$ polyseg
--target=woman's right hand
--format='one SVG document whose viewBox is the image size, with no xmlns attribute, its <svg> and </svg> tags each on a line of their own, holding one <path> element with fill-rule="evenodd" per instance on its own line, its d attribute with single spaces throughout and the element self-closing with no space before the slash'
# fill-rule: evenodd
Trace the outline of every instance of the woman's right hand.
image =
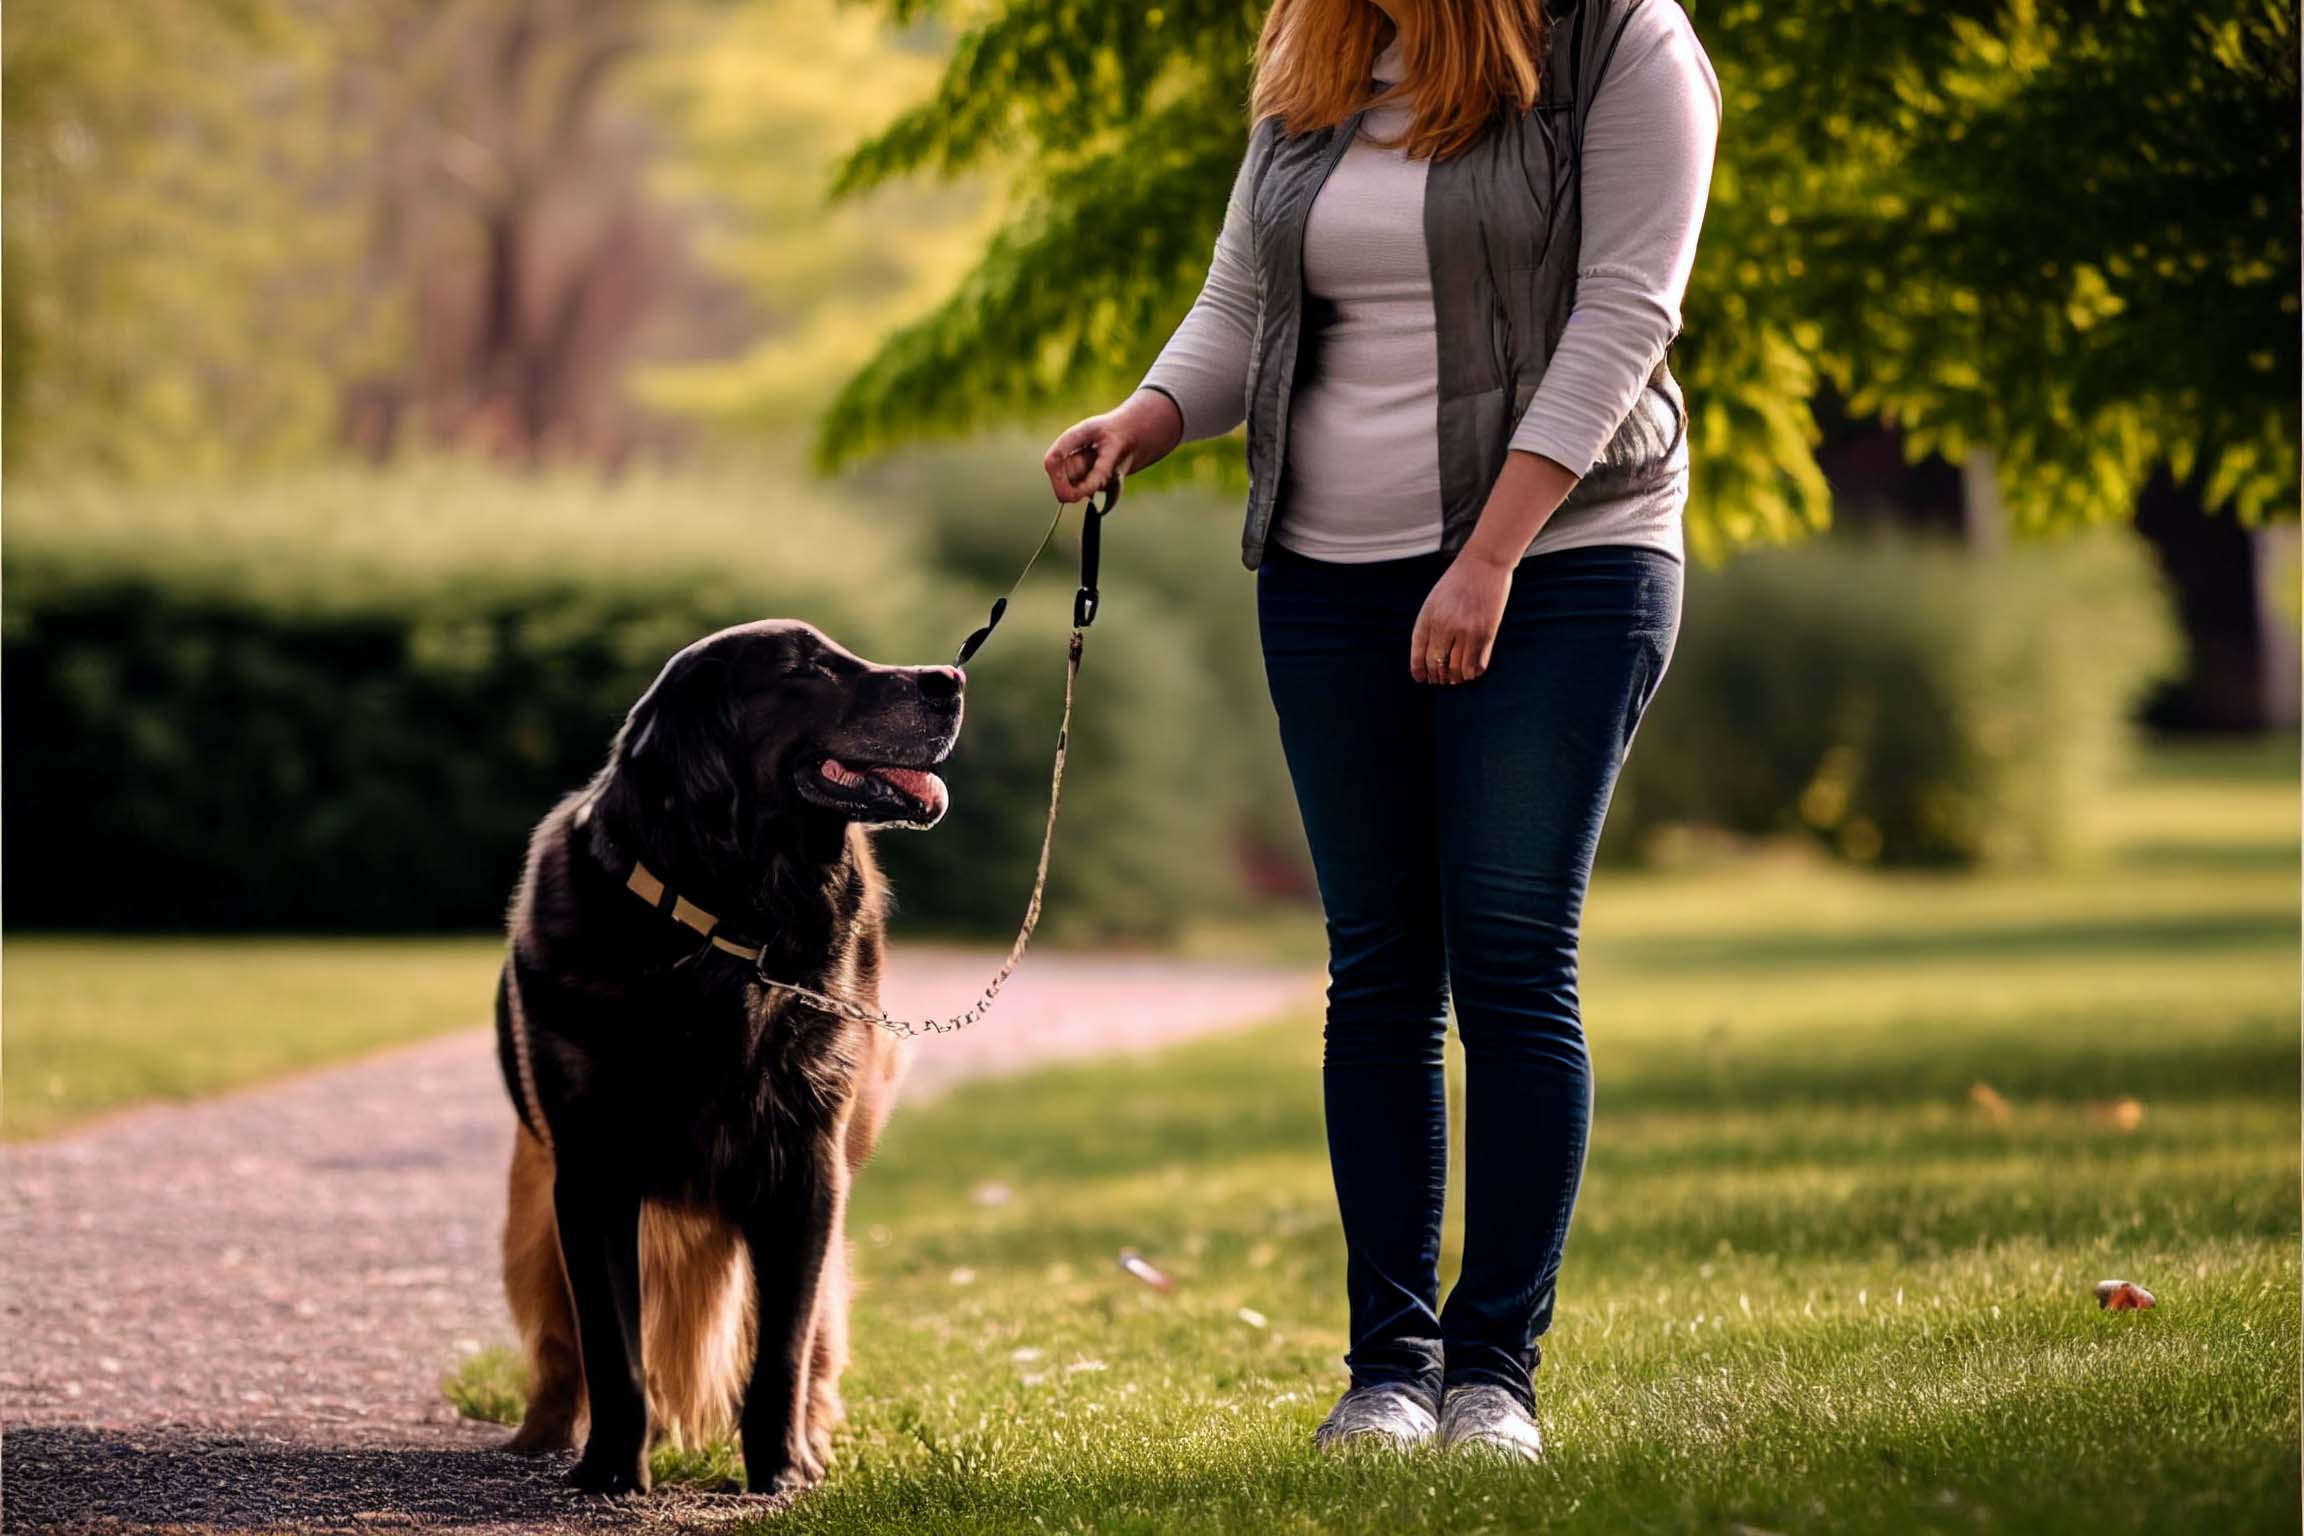
<svg viewBox="0 0 2304 1536">
<path fill-rule="evenodd" d="M 1058 502 L 1075 503 L 1104 489 L 1115 474 L 1126 475 L 1150 466 L 1174 450 L 1182 436 L 1182 415 L 1173 401 L 1158 390 L 1142 389 L 1114 410 L 1083 420 L 1059 435 L 1044 457 L 1044 467 Z"/>
</svg>

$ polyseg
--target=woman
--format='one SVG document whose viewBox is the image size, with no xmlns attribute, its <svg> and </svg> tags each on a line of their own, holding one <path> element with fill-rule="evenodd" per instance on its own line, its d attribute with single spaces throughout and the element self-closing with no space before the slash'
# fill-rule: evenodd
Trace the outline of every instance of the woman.
<svg viewBox="0 0 2304 1536">
<path fill-rule="evenodd" d="M 1584 1157 L 1591 1087 L 1576 984 L 1577 924 L 1608 797 L 1637 721 L 1663 674 L 1678 626 L 1688 465 L 1684 405 L 1664 361 L 1695 252 L 1719 123 L 1719 87 L 1684 14 L 1669 0 L 1276 0 L 1258 43 L 1252 134 L 1202 294 L 1132 398 L 1059 436 L 1044 464 L 1062 501 L 1246 422 L 1251 485 L 1243 553 L 1256 573 L 1265 668 L 1326 914 L 1332 954 L 1323 1085 L 1332 1168 L 1347 1246 L 1351 1383 L 1315 1442 L 1441 1443 L 1539 1457 L 1532 1384 Z M 1436 1274 L 1447 1164 L 1443 1038 L 1451 998 L 1467 1063 L 1465 1246 L 1461 1276 L 1441 1309 Z"/>
</svg>

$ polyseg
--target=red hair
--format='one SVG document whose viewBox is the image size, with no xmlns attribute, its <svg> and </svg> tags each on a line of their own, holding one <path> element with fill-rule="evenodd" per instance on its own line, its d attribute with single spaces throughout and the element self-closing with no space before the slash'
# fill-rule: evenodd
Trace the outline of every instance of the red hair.
<svg viewBox="0 0 2304 1536">
<path fill-rule="evenodd" d="M 1371 0 L 1274 0 L 1258 39 L 1252 100 L 1253 119 L 1277 118 L 1291 136 L 1337 126 L 1368 106 L 1412 101 L 1411 121 L 1400 142 L 1409 157 L 1442 160 L 1468 149 L 1499 116 L 1529 112 L 1538 101 L 1546 28 L 1543 0 L 1395 0 L 1398 24 Z M 1370 95 L 1370 72 L 1376 56 L 1397 36 L 1405 71 L 1403 82 Z"/>
</svg>

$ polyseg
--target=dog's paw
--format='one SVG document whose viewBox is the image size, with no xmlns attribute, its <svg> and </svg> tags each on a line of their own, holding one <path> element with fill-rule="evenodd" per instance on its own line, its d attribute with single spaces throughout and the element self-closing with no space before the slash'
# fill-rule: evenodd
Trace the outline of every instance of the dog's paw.
<svg viewBox="0 0 2304 1536">
<path fill-rule="evenodd" d="M 580 1492 L 611 1497 L 621 1497 L 647 1493 L 651 1487 L 651 1477 L 645 1457 L 636 1461 L 603 1457 L 596 1458 L 588 1453 L 564 1476 L 568 1485 Z"/>
<path fill-rule="evenodd" d="M 810 1457 L 788 1461 L 782 1466 L 770 1469 L 765 1476 L 747 1470 L 747 1483 L 751 1492 L 778 1499 L 791 1499 L 820 1485 L 825 1478 L 825 1467 Z"/>
</svg>

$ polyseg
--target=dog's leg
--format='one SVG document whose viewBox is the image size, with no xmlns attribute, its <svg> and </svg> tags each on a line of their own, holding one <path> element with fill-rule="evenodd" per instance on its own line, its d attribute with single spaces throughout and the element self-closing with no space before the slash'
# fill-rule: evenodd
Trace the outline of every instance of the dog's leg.
<svg viewBox="0 0 2304 1536">
<path fill-rule="evenodd" d="M 503 1273 L 507 1299 L 525 1348 L 531 1378 L 522 1424 L 505 1448 L 517 1454 L 529 1455 L 573 1447 L 582 1427 L 584 1383 L 573 1307 L 561 1255 L 553 1206 L 553 1169 L 551 1156 L 524 1127 L 516 1129 L 503 1246 Z"/>
<path fill-rule="evenodd" d="M 584 1491 L 610 1494 L 648 1490 L 647 1415 L 642 1337 L 639 1241 L 641 1199 L 638 1190 L 603 1170 L 573 1162 L 564 1147 L 555 1182 L 555 1205 L 562 1251 L 574 1301 L 590 1417 L 590 1434 L 569 1480 Z"/>
<path fill-rule="evenodd" d="M 774 1189 L 744 1224 L 756 1284 L 757 1345 L 742 1415 L 741 1434 L 748 1486 L 755 1492 L 782 1494 L 801 1491 L 819 1482 L 825 1469 L 809 1443 L 807 1389 L 810 1344 L 827 1255 L 844 1201 L 846 1170 L 836 1144 L 827 1138 L 792 1157 Z"/>
</svg>

